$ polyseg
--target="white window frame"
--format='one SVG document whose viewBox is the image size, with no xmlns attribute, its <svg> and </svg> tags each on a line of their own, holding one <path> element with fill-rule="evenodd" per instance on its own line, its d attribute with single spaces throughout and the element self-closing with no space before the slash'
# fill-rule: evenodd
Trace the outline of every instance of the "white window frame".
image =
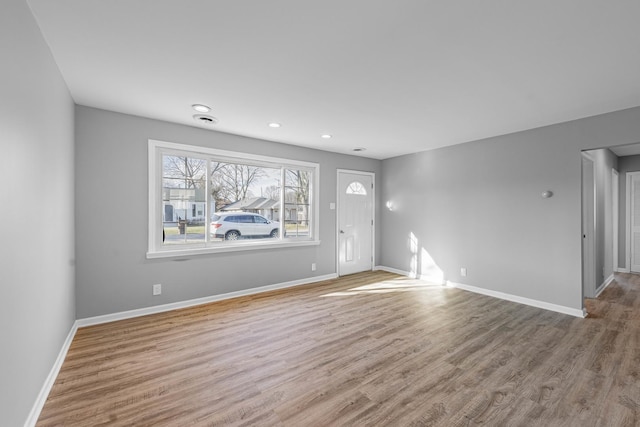
<svg viewBox="0 0 640 427">
<path fill-rule="evenodd" d="M 148 250 L 146 255 L 148 259 L 243 251 L 319 245 L 319 171 L 320 165 L 316 163 L 222 150 L 199 146 L 188 145 L 149 139 L 148 144 L 148 195 L 149 199 L 148 214 Z M 261 165 L 268 167 L 291 168 L 300 168 L 311 171 L 312 175 L 310 194 L 311 222 L 310 227 L 311 237 L 283 238 L 276 240 L 249 240 L 245 242 L 222 242 L 210 247 L 205 243 L 164 246 L 162 240 L 163 223 L 162 216 L 162 154 L 199 157 L 198 156 L 214 157 L 218 160 L 244 164 Z M 209 195 L 207 195 L 206 212 L 206 223 L 210 223 L 209 200 Z"/>
</svg>

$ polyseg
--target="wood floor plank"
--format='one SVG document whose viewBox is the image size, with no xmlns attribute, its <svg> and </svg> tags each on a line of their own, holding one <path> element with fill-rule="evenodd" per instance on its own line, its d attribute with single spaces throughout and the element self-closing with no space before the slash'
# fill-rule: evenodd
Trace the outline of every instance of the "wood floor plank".
<svg viewBox="0 0 640 427">
<path fill-rule="evenodd" d="M 37 426 L 378 426 L 504 426 L 639 426 L 640 414 L 640 276 L 620 273 L 598 299 L 585 301 L 590 317 L 581 319 L 383 272 L 366 272 L 328 281 L 79 329 L 39 418 Z"/>
</svg>

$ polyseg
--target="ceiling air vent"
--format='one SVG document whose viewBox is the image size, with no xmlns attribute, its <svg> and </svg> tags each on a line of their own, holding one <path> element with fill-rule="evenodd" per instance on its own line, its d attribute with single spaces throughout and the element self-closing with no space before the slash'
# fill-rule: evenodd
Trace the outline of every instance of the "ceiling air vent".
<svg viewBox="0 0 640 427">
<path fill-rule="evenodd" d="M 200 123 L 207 125 L 213 125 L 217 124 L 218 120 L 214 117 L 206 115 L 200 114 L 196 115 L 194 115 L 193 118 Z"/>
</svg>

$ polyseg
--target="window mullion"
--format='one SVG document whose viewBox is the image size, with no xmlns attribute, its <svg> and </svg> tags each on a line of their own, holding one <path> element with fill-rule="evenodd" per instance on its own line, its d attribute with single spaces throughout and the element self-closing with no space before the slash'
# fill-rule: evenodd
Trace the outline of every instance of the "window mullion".
<svg viewBox="0 0 640 427">
<path fill-rule="evenodd" d="M 285 196 L 286 192 L 285 187 L 285 181 L 286 171 L 285 167 L 281 167 L 281 175 L 280 198 L 280 221 L 281 227 L 280 225 L 279 239 L 281 240 L 284 238 L 286 229 L 285 208 Z"/>
<path fill-rule="evenodd" d="M 204 226 L 205 236 L 205 245 L 209 246 L 208 245 L 210 241 L 210 221 L 211 215 L 210 210 L 211 202 L 210 181 L 210 177 L 211 159 L 208 157 L 206 157 L 206 161 L 205 190 L 205 199 L 204 220 L 205 228 Z"/>
</svg>

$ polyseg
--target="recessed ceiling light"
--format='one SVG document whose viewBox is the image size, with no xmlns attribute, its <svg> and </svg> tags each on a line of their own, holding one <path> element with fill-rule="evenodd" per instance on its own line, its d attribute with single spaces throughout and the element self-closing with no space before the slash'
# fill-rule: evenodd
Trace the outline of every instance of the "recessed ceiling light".
<svg viewBox="0 0 640 427">
<path fill-rule="evenodd" d="M 332 135 L 328 134 L 325 134 L 321 135 L 321 138 L 325 139 L 329 139 L 332 138 Z"/>
<path fill-rule="evenodd" d="M 361 148 L 362 147 L 358 148 L 354 148 L 353 151 L 356 152 L 361 152 L 366 150 L 366 148 Z"/>
<path fill-rule="evenodd" d="M 203 124 L 210 125 L 214 125 L 218 123 L 218 119 L 214 117 L 206 115 L 198 114 L 199 115 L 194 115 L 193 118 L 197 121 Z"/>
<path fill-rule="evenodd" d="M 206 113 L 212 110 L 211 109 L 211 108 L 205 105 L 201 104 L 193 104 L 192 107 L 195 110 L 202 113 Z"/>
<path fill-rule="evenodd" d="M 269 127 L 276 128 L 282 127 L 280 123 L 272 122 L 273 123 L 269 123 Z"/>
</svg>

